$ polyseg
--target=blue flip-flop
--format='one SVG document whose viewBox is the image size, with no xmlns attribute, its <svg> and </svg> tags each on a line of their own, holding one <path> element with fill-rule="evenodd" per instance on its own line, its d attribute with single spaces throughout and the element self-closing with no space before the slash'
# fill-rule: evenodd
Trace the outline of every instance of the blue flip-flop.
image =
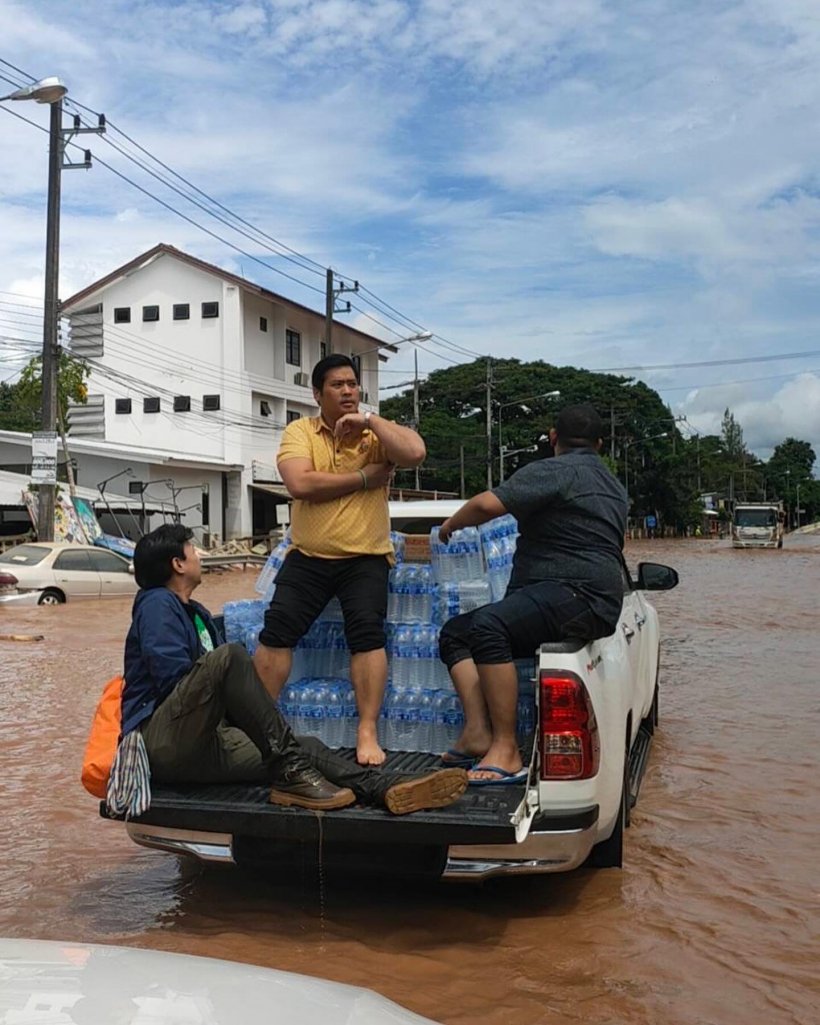
<svg viewBox="0 0 820 1025">
<path fill-rule="evenodd" d="M 449 768 L 459 768 L 470 769 L 474 767 L 475 763 L 479 760 L 477 756 L 473 756 L 454 748 L 449 748 L 439 759 L 441 764 Z"/>
<path fill-rule="evenodd" d="M 529 769 L 525 766 L 516 772 L 510 772 L 499 767 L 495 766 L 477 766 L 472 767 L 477 771 L 497 773 L 497 778 L 476 778 L 468 777 L 468 784 L 475 786 L 490 786 L 509 785 L 524 782 L 527 778 Z"/>
</svg>

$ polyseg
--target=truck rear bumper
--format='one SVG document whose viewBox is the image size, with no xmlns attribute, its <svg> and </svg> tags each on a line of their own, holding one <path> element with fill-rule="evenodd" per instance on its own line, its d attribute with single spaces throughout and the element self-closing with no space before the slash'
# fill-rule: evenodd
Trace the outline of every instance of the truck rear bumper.
<svg viewBox="0 0 820 1025">
<path fill-rule="evenodd" d="M 591 806 L 563 815 L 537 818 L 526 838 L 521 843 L 500 845 L 454 845 L 449 847 L 443 878 L 450 880 L 477 881 L 499 875 L 535 875 L 570 871 L 583 864 L 597 840 L 598 806 Z"/>
<path fill-rule="evenodd" d="M 499 875 L 543 874 L 569 871 L 584 863 L 597 838 L 598 807 L 592 806 L 558 816 L 537 818 L 525 841 L 515 844 L 449 845 L 442 877 L 447 880 L 477 881 Z M 200 831 L 131 821 L 126 824 L 128 835 L 136 844 L 174 854 L 191 856 L 203 862 L 229 864 L 235 864 L 233 835 L 229 833 Z"/>
</svg>

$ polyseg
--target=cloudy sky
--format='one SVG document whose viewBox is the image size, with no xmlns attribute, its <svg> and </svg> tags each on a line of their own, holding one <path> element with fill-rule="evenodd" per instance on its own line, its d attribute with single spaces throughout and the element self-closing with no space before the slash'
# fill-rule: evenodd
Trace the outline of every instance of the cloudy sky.
<svg viewBox="0 0 820 1025">
<path fill-rule="evenodd" d="M 322 310 L 325 265 L 361 282 L 370 292 L 354 298 L 353 324 L 395 340 L 421 327 L 437 334 L 418 355 L 423 372 L 488 353 L 600 369 L 621 368 L 652 385 L 695 430 L 715 432 L 728 405 L 742 425 L 747 443 L 764 458 L 788 434 L 811 441 L 820 456 L 820 180 L 820 136 L 815 125 L 820 89 L 820 7 L 815 0 L 230 0 L 0 0 L 0 92 L 33 77 L 61 75 L 74 100 L 97 112 L 198 188 L 301 256 L 289 260 L 228 228 L 154 180 L 108 144 L 132 148 L 121 134 L 81 138 L 97 158 L 94 169 L 63 174 L 61 295 L 67 295 L 157 242 L 169 242 Z M 11 335 L 15 302 L 42 295 L 47 137 L 35 128 L 0 110 L 0 329 Z M 414 355 L 406 343 L 382 376 L 384 387 L 406 380 Z M 47 108 L 18 102 L 12 108 L 45 128 Z M 116 175 L 115 170 L 222 238 L 215 238 Z M 10 373 L 6 341 L 0 377 Z"/>
</svg>

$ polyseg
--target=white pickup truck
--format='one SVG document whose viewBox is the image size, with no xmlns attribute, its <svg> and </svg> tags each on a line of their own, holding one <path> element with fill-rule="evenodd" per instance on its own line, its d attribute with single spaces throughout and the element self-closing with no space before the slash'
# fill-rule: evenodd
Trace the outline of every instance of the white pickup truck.
<svg viewBox="0 0 820 1025">
<path fill-rule="evenodd" d="M 534 653 L 534 733 L 523 741 L 522 753 L 531 770 L 525 783 L 500 787 L 472 787 L 452 806 L 398 818 L 378 808 L 356 806 L 324 814 L 270 805 L 265 787 L 249 785 L 154 786 L 150 811 L 125 825 L 130 837 L 139 844 L 208 861 L 262 866 L 279 864 L 295 853 L 320 852 L 324 866 L 441 876 L 447 879 L 478 880 L 496 875 L 551 873 L 571 870 L 579 866 L 618 867 L 622 864 L 624 835 L 641 782 L 658 717 L 659 617 L 643 592 L 672 589 L 679 580 L 673 568 L 643 562 L 633 578 L 624 567 L 624 600 L 618 627 L 611 636 L 586 644 L 575 641 L 542 644 Z M 444 520 L 456 503 L 391 503 L 391 518 L 396 529 L 419 533 Z M 437 765 L 437 752 L 388 752 L 388 767 L 401 771 L 419 771 Z"/>
</svg>

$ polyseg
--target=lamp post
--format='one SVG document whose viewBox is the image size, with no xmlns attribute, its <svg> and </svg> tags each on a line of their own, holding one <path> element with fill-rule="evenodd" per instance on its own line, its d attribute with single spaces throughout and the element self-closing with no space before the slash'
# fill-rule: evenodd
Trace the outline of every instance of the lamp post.
<svg viewBox="0 0 820 1025">
<path fill-rule="evenodd" d="M 68 90 L 59 78 L 49 77 L 19 89 L 2 99 L 29 100 L 50 105 L 49 153 L 45 278 L 42 360 L 42 401 L 41 430 L 54 435 L 56 452 L 57 387 L 56 367 L 57 353 L 59 255 L 59 234 L 61 175 L 63 155 L 62 136 L 62 101 Z M 46 541 L 54 541 L 56 477 L 53 482 L 39 484 L 38 521 L 38 539 Z"/>
<path fill-rule="evenodd" d="M 624 471 L 625 477 L 624 481 L 627 500 L 627 512 L 630 506 L 629 487 L 628 453 L 632 446 L 667 437 L 667 432 L 663 432 L 655 435 L 643 438 L 634 439 L 631 441 L 626 441 L 624 447 Z"/>
<path fill-rule="evenodd" d="M 800 517 L 801 513 L 800 504 L 800 493 L 801 483 L 799 480 L 796 484 L 796 529 L 800 529 L 801 524 Z"/>
<path fill-rule="evenodd" d="M 790 501 L 790 468 L 785 469 L 786 485 L 786 524 L 788 530 L 791 526 Z"/>
<path fill-rule="evenodd" d="M 530 412 L 524 403 L 547 398 L 558 398 L 561 394 L 559 390 L 554 390 L 497 405 L 498 419 L 499 451 L 499 481 L 503 482 L 505 478 L 504 473 L 504 464 L 505 456 L 513 454 L 511 450 L 507 450 L 503 443 L 502 428 L 502 410 L 512 406 L 516 406 Z M 532 448 L 514 450 L 518 452 L 535 450 Z"/>
</svg>

